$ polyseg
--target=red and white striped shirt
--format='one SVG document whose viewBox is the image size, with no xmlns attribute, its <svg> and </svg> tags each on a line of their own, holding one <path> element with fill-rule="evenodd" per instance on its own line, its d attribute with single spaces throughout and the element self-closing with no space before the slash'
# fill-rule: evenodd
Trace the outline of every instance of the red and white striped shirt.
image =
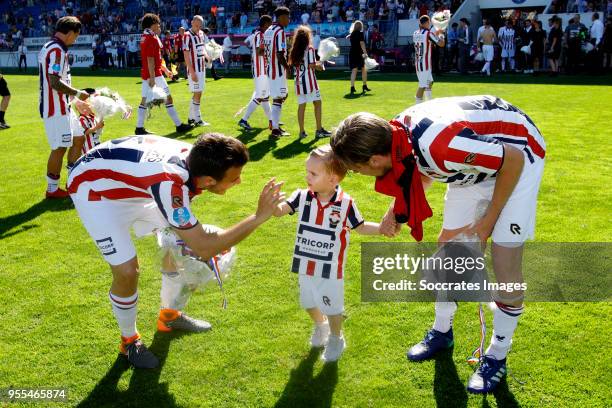
<svg viewBox="0 0 612 408">
<path fill-rule="evenodd" d="M 305 52 L 302 62 L 298 67 L 294 67 L 295 77 L 295 90 L 297 95 L 309 94 L 319 89 L 314 69 L 310 68 L 309 65 L 316 63 L 315 51 L 313 47 L 308 47 Z"/>
<path fill-rule="evenodd" d="M 57 37 L 53 37 L 52 40 L 44 44 L 38 56 L 39 76 L 39 110 L 41 118 L 48 118 L 56 116 L 64 116 L 70 112 L 69 100 L 69 96 L 55 90 L 51 87 L 50 78 L 51 75 L 59 76 L 62 81 L 71 86 L 71 78 L 67 46 Z"/>
<path fill-rule="evenodd" d="M 287 201 L 293 212 L 298 214 L 299 219 L 291 271 L 296 273 L 330 279 L 343 279 L 347 250 L 349 242 L 350 230 L 356 228 L 364 222 L 352 198 L 338 186 L 336 192 L 329 202 L 324 205 L 312 191 L 300 189 L 295 191 Z"/>
<path fill-rule="evenodd" d="M 133 136 L 107 141 L 94 148 L 76 162 L 69 176 L 68 183 L 68 191 L 78 199 L 91 201 L 108 200 L 119 200 L 141 207 L 145 205 L 156 205 L 169 226 L 181 229 L 188 229 L 197 225 L 198 221 L 190 208 L 190 202 L 193 197 L 201 193 L 194 185 L 186 165 L 186 159 L 192 147 L 191 144 L 157 136 Z"/>
<path fill-rule="evenodd" d="M 414 106 L 399 114 L 395 119 L 403 124 L 410 132 L 414 152 L 416 156 L 419 170 L 422 174 L 446 183 L 462 185 L 474 184 L 494 178 L 503 164 L 504 152 L 503 144 L 509 144 L 523 151 L 530 163 L 545 157 L 545 142 L 540 132 L 531 119 L 518 108 L 499 98 L 487 95 L 461 97 L 437 98 Z"/>
<path fill-rule="evenodd" d="M 440 38 L 427 29 L 419 29 L 413 33 L 413 40 L 415 48 L 415 61 L 416 71 L 428 71 L 432 69 L 431 61 L 432 49 L 432 43 L 437 44 L 440 42 Z"/>
<path fill-rule="evenodd" d="M 264 35 L 258 28 L 248 38 L 252 53 L 252 69 L 253 77 L 256 78 L 262 76 L 266 76 L 267 74 L 266 60 L 265 55 L 259 55 L 257 50 L 264 49 L 265 51 L 264 40 Z"/>
<path fill-rule="evenodd" d="M 96 146 L 100 144 L 100 136 L 102 132 L 102 129 L 92 132 L 87 135 L 86 131 L 96 126 L 99 123 L 93 114 L 89 115 L 82 114 L 79 116 L 73 116 L 72 133 L 74 137 L 82 136 L 85 138 L 82 150 L 82 154 L 85 154 Z"/>
<path fill-rule="evenodd" d="M 205 59 L 206 53 L 205 49 L 206 37 L 201 29 L 197 34 L 190 29 L 185 33 L 183 45 L 183 50 L 189 52 L 191 59 L 193 65 L 196 73 L 200 73 L 205 72 L 206 68 L 205 63 Z"/>
<path fill-rule="evenodd" d="M 278 59 L 277 53 L 281 52 L 287 59 L 287 49 L 284 28 L 275 22 L 268 28 L 264 34 L 264 38 L 265 54 L 267 75 L 272 80 L 285 76 L 285 68 L 283 67 Z"/>
</svg>

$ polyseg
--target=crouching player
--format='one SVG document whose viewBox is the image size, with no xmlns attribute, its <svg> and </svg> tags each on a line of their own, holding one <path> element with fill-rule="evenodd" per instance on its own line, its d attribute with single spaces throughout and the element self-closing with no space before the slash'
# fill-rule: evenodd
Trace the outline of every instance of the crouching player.
<svg viewBox="0 0 612 408">
<path fill-rule="evenodd" d="M 281 183 L 269 180 L 259 197 L 257 211 L 237 224 L 221 232 L 209 232 L 200 227 L 190 205 L 192 199 L 206 190 L 216 194 L 223 194 L 230 188 L 240 183 L 242 169 L 248 160 L 248 150 L 236 139 L 213 133 L 199 137 L 194 145 L 188 143 L 151 135 L 119 138 L 101 144 L 79 159 L 71 171 L 68 182 L 68 190 L 83 224 L 111 268 L 113 280 L 109 293 L 110 303 L 121 332 L 120 350 L 135 368 L 153 368 L 159 365 L 158 358 L 143 345 L 136 327 L 139 265 L 130 233 L 131 226 L 138 237 L 169 226 L 200 259 L 207 260 L 240 242 L 271 217 L 274 211 L 285 199 L 280 190 Z M 159 315 L 165 330 L 175 328 L 195 332 L 209 328 L 208 323 L 189 318 L 179 311 Z M 162 279 L 162 295 L 168 291 L 169 280 Z"/>
<path fill-rule="evenodd" d="M 299 274 L 300 300 L 301 305 L 309 314 L 315 325 L 310 344 L 314 347 L 325 347 L 322 359 L 327 362 L 337 361 L 347 346 L 342 331 L 344 304 L 344 273 L 350 230 L 366 235 L 379 235 L 379 223 L 364 222 L 352 198 L 342 190 L 339 184 L 346 174 L 346 169 L 335 160 L 330 146 L 326 145 L 313 150 L 306 161 L 306 179 L 309 189 L 297 189 L 287 201 L 279 205 L 274 215 L 297 214 L 299 218 L 295 248 L 291 271 Z"/>
<path fill-rule="evenodd" d="M 508 102 L 490 95 L 471 96 L 435 99 L 407 109 L 390 122 L 370 113 L 356 113 L 341 122 L 331 140 L 334 153 L 351 170 L 377 178 L 376 191 L 395 197 L 381 225 L 381 232 L 387 236 L 394 236 L 401 230 L 401 223 L 407 223 L 412 228 L 412 236 L 419 241 L 423 238 L 422 222 L 432 214 L 423 189 L 434 181 L 448 183 L 440 242 L 448 242 L 460 233 L 477 234 L 484 244 L 491 237 L 493 267 L 498 283 L 522 283 L 522 255 L 524 242 L 534 235 L 537 197 L 544 167 L 545 145 L 542 135 L 530 117 Z M 469 379 L 467 389 L 473 393 L 486 393 L 494 390 L 506 374 L 506 359 L 519 318 L 523 311 L 523 291 L 499 291 L 492 296 L 495 306 L 491 342 L 480 362 L 479 368 Z M 435 320 L 432 328 L 421 341 L 408 350 L 407 357 L 412 361 L 422 361 L 453 345 L 452 321 L 457 305 L 453 302 L 436 302 L 435 307 Z M 478 205 L 482 199 L 491 201 L 481 220 L 475 221 Z"/>
</svg>

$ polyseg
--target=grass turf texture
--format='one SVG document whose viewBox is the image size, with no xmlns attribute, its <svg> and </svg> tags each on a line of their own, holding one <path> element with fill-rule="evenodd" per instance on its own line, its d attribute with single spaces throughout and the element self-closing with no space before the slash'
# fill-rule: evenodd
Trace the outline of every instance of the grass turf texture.
<svg viewBox="0 0 612 408">
<path fill-rule="evenodd" d="M 607 303 L 530 303 L 521 319 L 509 358 L 509 369 L 524 385 L 510 378 L 493 397 L 468 396 L 464 386 L 472 370 L 464 361 L 478 342 L 477 304 L 461 304 L 455 319 L 455 352 L 422 364 L 407 363 L 404 350 L 420 340 L 433 321 L 433 304 L 393 303 L 366 304 L 360 302 L 359 242 L 384 239 L 352 235 L 346 274 L 346 337 L 349 346 L 339 364 L 323 366 L 307 344 L 312 324 L 298 304 L 297 276 L 289 272 L 296 218 L 272 219 L 238 246 L 239 259 L 226 286 L 229 308 L 222 311 L 220 291 L 212 285 L 194 295 L 186 312 L 213 322 L 213 332 L 197 335 L 154 334 L 159 300 L 160 276 L 153 238 L 136 241 L 141 267 L 138 327 L 146 343 L 162 360 L 161 370 L 131 371 L 117 356 L 118 330 L 107 299 L 111 273 L 86 233 L 69 202 L 44 201 L 45 167 L 49 150 L 38 110 L 37 77 L 8 75 L 7 80 L 13 95 L 6 119 L 13 128 L 0 132 L 3 177 L 0 183 L 1 295 L 4 313 L 0 323 L 0 387 L 68 387 L 70 405 L 97 406 L 451 406 L 606 406 L 612 400 L 609 344 L 611 306 Z M 436 97 L 486 93 L 503 97 L 528 113 L 543 132 L 547 143 L 547 162 L 538 205 L 537 236 L 538 241 L 610 241 L 611 212 L 609 187 L 612 110 L 612 88 L 584 78 L 579 86 L 564 78 L 565 85 L 549 85 L 546 80 L 517 77 L 489 80 L 442 77 L 433 89 Z M 254 211 L 260 188 L 271 175 L 285 181 L 285 192 L 304 186 L 304 158 L 315 143 L 312 105 L 307 108 L 308 139 L 297 142 L 296 101 L 292 89 L 282 117 L 292 135 L 275 143 L 268 140 L 267 122 L 259 109 L 249 121 L 258 131 L 241 134 L 233 114 L 251 98 L 252 81 L 245 78 L 227 78 L 217 82 L 208 81 L 202 109 L 204 118 L 214 125 L 203 130 L 235 135 L 248 145 L 253 161 L 244 168 L 242 184 L 220 197 L 205 193 L 192 204 L 200 221 L 227 227 Z M 411 104 L 416 86 L 413 76 L 373 75 L 369 84 L 373 92 L 349 100 L 347 75 L 336 73 L 319 81 L 323 97 L 324 125 L 329 129 L 350 113 L 365 110 L 390 118 Z M 367 220 L 380 220 L 390 200 L 373 192 L 371 179 L 351 174 L 341 185 L 353 195 Z M 140 80 L 132 76 L 118 77 L 77 76 L 72 79 L 76 87 L 111 87 L 136 108 L 140 97 Z M 435 216 L 425 223 L 425 240 L 435 241 L 442 219 L 444 186 L 439 182 L 427 194 Z M 159 134 L 193 141 L 198 132 L 177 136 L 163 108 L 154 112 L 146 127 Z M 108 119 L 103 140 L 132 134 L 135 120 Z M 185 81 L 170 85 L 180 117 L 186 119 L 189 95 Z M 398 240 L 410 240 L 407 229 Z"/>
</svg>

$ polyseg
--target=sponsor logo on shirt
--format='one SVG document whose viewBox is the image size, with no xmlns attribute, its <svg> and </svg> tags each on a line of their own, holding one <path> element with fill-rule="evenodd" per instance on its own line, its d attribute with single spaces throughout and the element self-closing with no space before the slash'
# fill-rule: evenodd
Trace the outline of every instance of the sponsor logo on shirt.
<svg viewBox="0 0 612 408">
<path fill-rule="evenodd" d="M 191 216 L 189 210 L 185 207 L 182 207 L 174 209 L 173 214 L 173 219 L 179 226 L 183 226 L 188 224 Z"/>
</svg>

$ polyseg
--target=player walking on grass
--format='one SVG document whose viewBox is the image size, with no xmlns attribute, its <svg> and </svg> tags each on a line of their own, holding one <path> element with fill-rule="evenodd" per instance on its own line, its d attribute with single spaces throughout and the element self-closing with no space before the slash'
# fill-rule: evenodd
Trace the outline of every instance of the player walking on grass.
<svg viewBox="0 0 612 408">
<path fill-rule="evenodd" d="M 44 44 L 38 56 L 39 78 L 39 112 L 44 124 L 47 137 L 51 150 L 47 165 L 47 185 L 46 198 L 68 198 L 68 193 L 59 187 L 59 182 L 63 158 L 69 147 L 67 160 L 69 169 L 80 156 L 83 143 L 83 137 L 73 137 L 71 126 L 72 116 L 70 108 L 70 98 L 75 97 L 81 100 L 87 99 L 89 95 L 72 87 L 68 51 L 68 47 L 74 44 L 80 33 L 81 23 L 75 16 L 61 17 L 56 24 L 56 33 L 50 41 Z"/>
<path fill-rule="evenodd" d="M 142 87 L 141 94 L 142 98 L 138 109 L 137 124 L 135 131 L 135 135 L 140 135 L 151 134 L 144 127 L 145 120 L 147 113 L 146 100 L 151 88 L 157 86 L 162 89 L 166 96 L 165 102 L 167 113 L 175 124 L 177 132 L 185 132 L 192 129 L 192 125 L 182 123 L 174 106 L 172 97 L 168 86 L 165 79 L 162 74 L 162 70 L 168 73 L 167 68 L 162 66 L 162 44 L 159 38 L 160 30 L 160 20 L 158 16 L 154 14 L 148 13 L 143 16 L 142 23 L 142 27 L 144 31 L 141 37 L 141 53 L 142 65 L 141 69 Z"/>
<path fill-rule="evenodd" d="M 68 188 L 81 221 L 111 268 L 113 280 L 109 293 L 110 303 L 121 332 L 120 350 L 136 368 L 153 368 L 159 365 L 158 359 L 143 345 L 136 327 L 139 265 L 130 231 L 131 226 L 138 237 L 158 229 L 172 227 L 175 232 L 199 258 L 206 260 L 240 242 L 271 217 L 278 205 L 284 201 L 284 194 L 279 191 L 281 184 L 270 179 L 260 195 L 256 213 L 222 232 L 208 232 L 201 228 L 190 206 L 191 200 L 205 190 L 221 195 L 240 182 L 242 169 L 248 160 L 248 150 L 238 139 L 212 133 L 200 136 L 194 145 L 153 135 L 126 137 L 105 142 L 91 150 L 76 163 L 69 177 Z M 163 331 L 178 330 L 198 332 L 210 329 L 210 323 L 190 318 L 181 312 L 164 309 L 159 313 L 158 328 Z M 162 300 L 172 289 L 170 280 L 162 279 Z"/>
<path fill-rule="evenodd" d="M 197 126 L 208 126 L 211 124 L 202 120 L 200 106 L 202 95 L 205 89 L 206 73 L 206 65 L 209 59 L 205 49 L 205 35 L 201 29 L 203 22 L 203 18 L 197 14 L 191 21 L 191 28 L 185 34 L 183 44 L 184 59 L 187 67 L 188 75 L 189 88 L 193 95 L 190 104 L 188 123 Z"/>
<path fill-rule="evenodd" d="M 445 43 L 444 36 L 440 33 L 433 33 L 431 30 L 431 22 L 429 16 L 425 15 L 419 18 L 419 29 L 413 33 L 413 38 L 415 49 L 415 65 L 418 81 L 418 87 L 415 98 L 417 104 L 422 102 L 424 94 L 428 100 L 432 98 L 432 88 L 433 84 L 432 67 L 432 55 L 434 46 L 444 47 Z"/>
<path fill-rule="evenodd" d="M 306 26 L 300 26 L 295 32 L 289 62 L 294 71 L 295 85 L 295 90 L 298 101 L 298 122 L 300 129 L 299 138 L 303 139 L 307 137 L 305 130 L 304 124 L 306 104 L 312 102 L 314 107 L 316 124 L 315 138 L 318 139 L 331 136 L 330 132 L 323 128 L 322 123 L 322 105 L 320 92 L 315 72 L 315 70 L 323 70 L 323 62 L 317 62 L 316 57 L 315 50 L 312 45 L 312 36 L 310 28 Z"/>
<path fill-rule="evenodd" d="M 290 12 L 288 8 L 284 7 L 278 7 L 275 11 L 276 22 L 271 25 L 264 33 L 264 43 L 267 73 L 270 91 L 270 95 L 273 100 L 273 104 L 271 108 L 272 124 L 272 129 L 271 138 L 276 140 L 282 136 L 288 136 L 289 133 L 280 128 L 282 106 L 288 96 L 287 83 L 287 75 L 290 69 L 287 60 L 287 47 L 284 29 L 286 28 L 290 21 Z"/>
<path fill-rule="evenodd" d="M 381 224 L 381 232 L 388 236 L 397 235 L 403 222 L 408 224 L 415 239 L 422 240 L 422 221 L 432 215 L 423 190 L 435 180 L 447 183 L 442 231 L 438 242 L 447 242 L 460 233 L 475 234 L 484 242 L 491 236 L 494 272 L 499 283 L 522 283 L 521 263 L 524 242 L 534 235 L 537 196 L 544 167 L 545 145 L 542 135 L 531 119 L 518 108 L 494 96 L 470 96 L 437 99 L 407 109 L 390 122 L 369 113 L 358 113 L 350 116 L 340 123 L 331 141 L 334 152 L 350 169 L 363 174 L 377 177 L 376 191 L 395 198 Z M 494 390 L 506 373 L 506 358 L 520 316 L 523 312 L 523 291 L 498 291 L 493 297 L 495 307 L 491 342 L 480 362 L 480 366 L 468 381 L 468 392 L 486 393 Z M 457 305 L 453 302 L 436 302 L 434 325 L 422 341 L 408 350 L 407 357 L 414 362 L 424 360 L 453 345 L 452 321 Z M 479 220 L 474 219 L 478 203 L 483 199 L 490 201 L 486 214 Z"/>
<path fill-rule="evenodd" d="M 299 274 L 300 304 L 308 312 L 315 326 L 310 341 L 311 347 L 326 347 L 321 358 L 327 362 L 337 361 L 347 346 L 342 331 L 344 304 L 344 278 L 347 252 L 351 229 L 362 235 L 378 235 L 380 227 L 379 223 L 365 222 L 360 214 L 354 201 L 339 185 L 346 174 L 346 169 L 334 159 L 332 151 L 328 144 L 312 150 L 306 162 L 306 179 L 309 189 L 297 189 L 287 201 L 279 205 L 274 215 L 297 214 L 299 219 L 291 271 Z"/>
<path fill-rule="evenodd" d="M 489 76 L 491 75 L 491 65 L 493 61 L 494 57 L 494 47 L 493 45 L 496 40 L 496 36 L 495 31 L 489 23 L 488 19 L 483 19 L 483 26 L 481 30 L 479 30 L 478 36 L 477 43 L 483 54 L 483 58 L 485 62 L 480 72 Z"/>
<path fill-rule="evenodd" d="M 272 130 L 272 116 L 269 102 L 270 90 L 268 80 L 265 53 L 264 34 L 272 23 L 272 18 L 267 15 L 262 15 L 259 21 L 259 27 L 246 39 L 252 51 L 252 71 L 255 88 L 251 100 L 247 106 L 243 115 L 238 124 L 239 126 L 248 131 L 253 129 L 247 121 L 260 104 L 269 121 L 269 126 Z"/>
</svg>

